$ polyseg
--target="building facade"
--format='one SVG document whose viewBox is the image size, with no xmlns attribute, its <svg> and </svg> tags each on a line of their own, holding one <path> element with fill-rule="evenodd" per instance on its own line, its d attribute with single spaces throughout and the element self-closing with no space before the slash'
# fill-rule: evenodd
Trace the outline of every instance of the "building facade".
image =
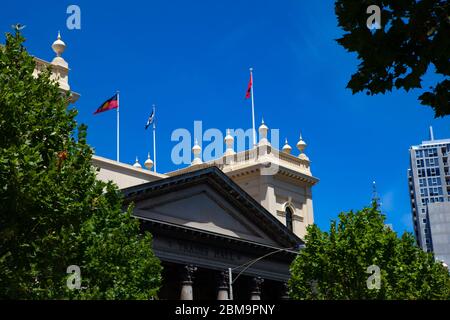
<svg viewBox="0 0 450 320">
<path fill-rule="evenodd" d="M 134 216 L 140 220 L 142 230 L 150 232 L 153 236 L 153 250 L 163 264 L 163 285 L 158 295 L 160 299 L 207 300 L 228 300 L 232 291 L 233 300 L 285 299 L 287 296 L 286 283 L 289 278 L 289 267 L 303 242 L 219 169 L 214 166 L 204 168 L 124 189 L 125 204 L 134 203 Z M 230 271 L 232 276 L 231 291 L 229 277 Z"/>
<path fill-rule="evenodd" d="M 159 299 L 236 299 L 240 300 L 277 299 L 287 298 L 286 283 L 289 278 L 289 267 L 302 246 L 307 227 L 314 222 L 312 188 L 319 180 L 311 174 L 310 161 L 304 152 L 307 146 L 301 135 L 297 145 L 298 155 L 291 155 L 292 147 L 286 142 L 281 151 L 274 148 L 266 135 L 269 129 L 263 121 L 258 130 L 258 139 L 251 149 L 235 153 L 235 136 L 228 131 L 224 141 L 224 152 L 216 159 L 206 162 L 202 161 L 202 148 L 195 142 L 192 151 L 192 161 L 190 165 L 167 173 L 159 173 L 153 170 L 153 162 L 149 155 L 142 167 L 138 160 L 132 165 L 104 158 L 97 155 L 93 156 L 92 163 L 97 170 L 97 179 L 104 181 L 113 181 L 123 193 L 125 198 L 124 211 L 129 204 L 134 204 L 133 215 L 141 221 L 142 232 L 149 231 L 153 236 L 153 250 L 164 266 L 163 285 L 159 295 Z M 79 94 L 71 91 L 68 79 L 68 63 L 61 57 L 66 47 L 59 34 L 52 47 L 57 56 L 50 62 L 35 58 L 36 64 L 35 77 L 45 66 L 50 65 L 53 71 L 52 78 L 57 81 L 62 91 L 71 93 L 71 103 L 79 99 Z"/>
<path fill-rule="evenodd" d="M 414 231 L 418 245 L 425 251 L 430 252 L 434 252 L 436 259 L 449 263 L 448 257 L 450 246 L 450 167 L 449 159 L 450 153 L 450 139 L 435 140 L 433 134 L 432 128 L 430 128 L 430 139 L 410 148 L 410 168 L 408 171 L 408 176 Z"/>
</svg>

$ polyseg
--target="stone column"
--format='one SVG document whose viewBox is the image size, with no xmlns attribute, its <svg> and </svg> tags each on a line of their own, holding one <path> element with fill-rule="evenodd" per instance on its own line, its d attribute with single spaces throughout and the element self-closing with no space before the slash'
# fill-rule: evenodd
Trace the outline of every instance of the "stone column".
<svg viewBox="0 0 450 320">
<path fill-rule="evenodd" d="M 193 300 L 193 277 L 194 273 L 197 269 L 195 266 L 191 265 L 186 265 L 188 266 L 184 266 L 184 270 L 181 292 L 180 300 Z"/>
<path fill-rule="evenodd" d="M 261 286 L 264 281 L 265 280 L 260 277 L 256 277 L 252 279 L 252 290 L 250 300 L 261 300 Z"/>
<path fill-rule="evenodd" d="M 219 277 L 218 289 L 218 293 L 217 300 L 229 300 L 229 279 L 228 272 L 222 271 L 224 272 L 220 272 Z"/>
<path fill-rule="evenodd" d="M 288 284 L 287 282 L 283 282 L 281 285 L 281 294 L 280 299 L 283 300 L 290 300 L 289 293 L 289 289 Z"/>
</svg>

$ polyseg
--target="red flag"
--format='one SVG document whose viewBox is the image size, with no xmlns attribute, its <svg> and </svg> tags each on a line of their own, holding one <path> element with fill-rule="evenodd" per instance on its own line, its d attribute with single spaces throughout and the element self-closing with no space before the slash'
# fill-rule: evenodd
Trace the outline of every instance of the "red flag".
<svg viewBox="0 0 450 320">
<path fill-rule="evenodd" d="M 116 93 L 115 95 L 103 103 L 94 113 L 95 114 L 96 114 L 113 109 L 119 108 L 118 107 L 118 96 Z"/>
<path fill-rule="evenodd" d="M 252 83 L 253 82 L 252 79 L 252 73 L 250 73 L 250 79 L 248 84 L 248 88 L 246 94 L 245 99 L 247 99 L 251 97 Z"/>
</svg>

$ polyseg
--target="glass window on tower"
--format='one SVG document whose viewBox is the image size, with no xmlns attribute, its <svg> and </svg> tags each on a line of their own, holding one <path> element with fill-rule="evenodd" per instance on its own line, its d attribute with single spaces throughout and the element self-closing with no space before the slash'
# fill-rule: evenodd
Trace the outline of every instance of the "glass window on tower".
<svg viewBox="0 0 450 320">
<path fill-rule="evenodd" d="M 440 175 L 440 171 L 439 168 L 430 168 L 426 169 L 427 171 L 427 176 L 438 176 Z"/>
<path fill-rule="evenodd" d="M 438 158 L 428 158 L 430 159 L 426 159 L 426 166 L 429 167 L 439 166 L 439 163 Z"/>
<path fill-rule="evenodd" d="M 422 159 L 417 159 L 416 162 L 417 167 L 419 168 L 423 168 L 424 166 L 424 160 Z M 429 160 L 428 158 L 427 160 Z"/>
<path fill-rule="evenodd" d="M 436 157 L 438 156 L 437 149 L 438 148 L 429 148 L 431 149 L 426 149 L 425 151 L 425 155 L 428 157 Z"/>
<path fill-rule="evenodd" d="M 420 158 L 423 157 L 423 150 L 416 150 L 415 153 L 416 154 L 416 158 Z"/>
<path fill-rule="evenodd" d="M 439 177 L 435 177 L 431 178 L 428 178 L 428 185 L 431 186 L 440 186 L 441 184 L 441 178 Z"/>
<path fill-rule="evenodd" d="M 429 195 L 431 196 L 435 196 L 442 195 L 443 193 L 443 191 L 441 187 L 433 187 L 429 189 Z"/>
<path fill-rule="evenodd" d="M 418 177 L 425 177 L 426 176 L 425 171 L 425 169 L 419 169 L 418 172 Z"/>
<path fill-rule="evenodd" d="M 422 178 L 420 179 L 419 180 L 419 186 L 421 187 L 425 187 L 427 186 L 426 179 Z"/>
</svg>

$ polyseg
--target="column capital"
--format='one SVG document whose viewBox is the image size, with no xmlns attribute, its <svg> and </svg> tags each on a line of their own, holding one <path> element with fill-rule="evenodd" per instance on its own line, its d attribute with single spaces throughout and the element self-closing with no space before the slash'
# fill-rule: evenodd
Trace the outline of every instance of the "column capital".
<svg viewBox="0 0 450 320">
<path fill-rule="evenodd" d="M 180 300 L 193 300 L 193 281 L 194 273 L 197 269 L 198 268 L 193 265 L 185 265 L 182 271 L 183 271 L 182 277 L 181 288 L 181 293 Z"/>
<path fill-rule="evenodd" d="M 193 282 L 194 274 L 197 270 L 197 267 L 193 265 L 185 265 L 183 269 L 183 282 Z"/>
<path fill-rule="evenodd" d="M 224 271 L 221 271 L 218 278 L 218 287 L 221 289 L 227 289 L 228 291 L 229 285 L 229 277 L 228 272 Z"/>
<path fill-rule="evenodd" d="M 228 300 L 230 299 L 229 290 L 229 277 L 228 272 L 224 271 L 223 271 L 218 274 L 218 287 L 217 300 Z"/>
<path fill-rule="evenodd" d="M 252 280 L 252 285 L 251 300 L 260 300 L 261 292 L 261 286 L 265 280 L 260 277 L 254 277 Z"/>
</svg>

